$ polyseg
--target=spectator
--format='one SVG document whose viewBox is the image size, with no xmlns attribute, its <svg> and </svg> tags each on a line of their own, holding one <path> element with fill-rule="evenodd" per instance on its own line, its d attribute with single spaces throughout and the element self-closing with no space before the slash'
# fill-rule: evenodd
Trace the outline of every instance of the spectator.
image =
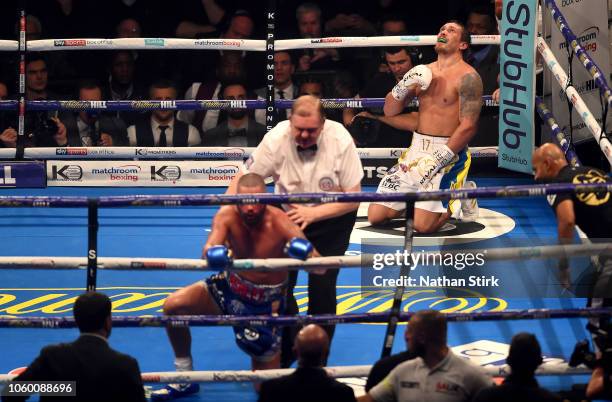
<svg viewBox="0 0 612 402">
<path fill-rule="evenodd" d="M 80 332 L 79 338 L 73 342 L 48 346 L 42 349 L 38 357 L 13 381 L 69 381 L 76 382 L 76 396 L 65 399 L 77 402 L 116 401 L 146 401 L 138 363 L 134 358 L 116 351 L 109 346 L 108 341 L 112 326 L 111 311 L 112 305 L 107 295 L 90 291 L 79 296 L 75 302 L 73 310 L 74 317 Z M 28 397 L 3 397 L 1 401 L 25 401 Z M 55 397 L 41 397 L 40 401 L 50 401 L 64 399 Z"/>
<path fill-rule="evenodd" d="M 403 112 L 396 116 L 385 116 L 381 108 L 372 108 L 367 111 L 356 113 L 354 109 L 345 109 L 343 117 L 344 124 L 349 127 L 350 131 L 358 145 L 373 147 L 404 147 L 411 142 L 412 132 L 416 129 L 417 121 L 416 112 L 410 112 L 410 108 L 405 108 Z M 411 50 L 404 47 L 385 48 L 385 61 L 391 73 L 378 73 L 356 97 L 361 98 L 380 98 L 385 96 L 404 76 L 413 66 Z"/>
<path fill-rule="evenodd" d="M 121 20 L 117 26 L 115 30 L 116 38 L 138 38 L 142 37 L 142 30 L 141 26 L 139 22 L 133 18 L 126 18 Z"/>
<path fill-rule="evenodd" d="M 291 54 L 287 51 L 280 51 L 274 53 L 274 99 L 295 99 L 298 94 L 298 88 L 293 82 L 293 75 L 295 71 L 295 66 Z M 291 110 L 277 109 L 276 123 L 290 118 L 291 114 Z M 258 123 L 262 124 L 266 124 L 266 113 L 264 109 L 260 109 L 255 112 L 255 118 Z M 255 91 L 259 99 L 266 99 L 266 86 Z"/>
<path fill-rule="evenodd" d="M 57 112 L 30 111 L 25 114 L 24 126 L 25 130 L 25 146 L 45 146 L 49 147 L 62 146 L 66 145 L 66 130 L 63 124 L 57 118 Z M 48 90 L 48 77 L 46 61 L 39 53 L 29 53 L 26 59 L 26 63 L 25 96 L 27 100 L 39 100 L 58 99 L 59 97 Z M 17 140 L 17 118 L 16 113 L 2 113 L 0 140 L 5 147 L 15 147 Z"/>
<path fill-rule="evenodd" d="M 172 110 L 165 110 L 157 109 L 147 114 L 147 118 L 143 118 L 134 125 L 128 127 L 127 132 L 128 139 L 131 146 L 156 146 L 160 147 L 171 146 L 179 147 L 188 146 L 198 146 L 201 142 L 201 138 L 199 132 L 193 125 L 185 123 L 175 118 L 175 112 Z M 160 80 L 150 86 L 149 96 L 151 100 L 175 100 L 177 97 L 177 91 L 175 85 L 168 81 Z"/>
<path fill-rule="evenodd" d="M 299 87 L 298 96 L 306 95 L 310 95 L 314 96 L 318 98 L 324 98 L 323 92 L 324 94 L 323 87 L 323 83 L 313 78 L 307 78 L 306 80 L 302 81 Z"/>
<path fill-rule="evenodd" d="M 2 82 L 0 82 L 0 100 L 6 100 L 8 97 L 8 88 L 6 84 Z"/>
<path fill-rule="evenodd" d="M 221 92 L 221 88 L 224 83 L 235 82 L 244 82 L 246 75 L 244 61 L 239 51 L 225 51 L 218 60 L 215 72 L 215 77 L 202 82 L 193 82 L 185 94 L 185 99 L 210 100 L 214 100 L 219 99 Z M 180 111 L 177 115 L 178 119 L 191 124 L 203 132 L 210 130 L 219 124 L 220 110 L 199 110 L 197 111 Z"/>
<path fill-rule="evenodd" d="M 365 390 L 367 392 L 386 378 L 389 373 L 397 366 L 401 363 L 416 358 L 417 356 L 414 351 L 410 350 L 408 343 L 408 327 L 407 325 L 404 337 L 406 342 L 407 351 L 406 351 L 379 359 L 372 367 L 366 381 Z"/>
<path fill-rule="evenodd" d="M 299 35 L 302 38 L 322 38 L 321 10 L 317 4 L 307 2 L 300 5 L 296 11 L 296 16 Z M 337 61 L 339 60 L 338 51 L 335 49 L 327 49 L 320 48 L 316 49 L 304 49 L 299 57 L 297 71 L 306 71 L 328 69 L 332 69 L 337 67 Z"/>
<path fill-rule="evenodd" d="M 479 74 L 483 83 L 483 94 L 491 96 L 498 87 L 499 65 L 499 46 L 495 45 L 477 45 L 471 44 L 466 60 Z M 489 5 L 477 5 L 469 11 L 466 26 L 468 32 L 472 35 L 494 35 L 498 34 L 497 23 L 495 18 L 493 6 Z M 477 131 L 470 143 L 473 146 L 484 146 L 497 145 L 498 141 L 499 111 L 494 108 L 483 108 L 481 114 Z"/>
<path fill-rule="evenodd" d="M 215 50 L 209 50 L 204 52 L 184 52 L 181 57 L 182 59 L 182 65 L 181 72 L 183 83 L 187 85 L 202 79 L 203 72 L 213 72 L 219 64 L 219 58 L 229 51 L 225 50 L 213 51 Z M 250 38 L 253 32 L 254 24 L 251 15 L 241 9 L 230 16 L 227 24 L 221 32 L 216 31 L 212 34 L 205 37 L 216 37 L 224 39 L 246 39 Z M 236 51 L 244 61 L 248 58 L 249 62 L 248 65 L 258 65 L 263 67 L 264 63 L 264 59 L 258 59 L 255 52 Z M 253 74 L 262 75 L 260 70 L 253 69 Z M 249 64 L 256 59 L 258 63 Z M 204 77 L 210 79 L 214 79 L 214 77 Z"/>
<path fill-rule="evenodd" d="M 127 139 L 126 125 L 120 118 L 113 116 L 87 111 L 80 111 L 78 112 L 63 112 L 60 116 L 61 121 L 65 124 L 67 132 L 68 146 L 119 146 L 126 145 Z M 100 87 L 97 83 L 90 81 L 84 81 L 80 83 L 78 90 L 78 99 L 84 101 L 102 101 L 102 91 Z"/>
<path fill-rule="evenodd" d="M 103 88 L 104 98 L 108 100 L 142 100 L 145 96 L 145 92 L 140 81 L 136 82 L 135 53 L 130 50 L 118 50 L 111 54 L 108 72 L 108 84 Z M 128 126 L 134 124 L 138 116 L 133 112 L 130 111 L 126 112 L 116 112 L 115 115 L 124 121 Z"/>
<path fill-rule="evenodd" d="M 266 132 L 265 127 L 257 122 L 249 116 L 247 109 L 233 109 L 227 112 L 227 120 L 220 124 L 216 127 L 204 133 L 203 138 L 203 145 L 208 146 L 221 146 L 256 147 L 262 139 Z M 247 100 L 247 92 L 244 84 L 235 83 L 224 86 L 221 91 L 221 98 L 227 100 Z"/>
<path fill-rule="evenodd" d="M 402 17 L 395 14 L 389 14 L 383 16 L 380 21 L 380 34 L 384 36 L 392 36 L 405 35 L 408 33 L 407 26 L 405 21 Z"/>
<path fill-rule="evenodd" d="M 308 402 L 322 400 L 339 402 L 346 401 L 355 401 L 353 390 L 348 386 L 329 377 L 323 367 L 324 367 L 329 351 L 329 339 L 326 332 L 319 325 L 311 324 L 302 329 L 297 335 L 294 348 L 298 361 L 298 368 L 292 374 L 279 378 L 263 382 L 260 389 L 259 402 L 269 402 L 290 400 L 296 402 Z"/>
<path fill-rule="evenodd" d="M 511 368 L 511 373 L 500 386 L 489 387 L 480 391 L 473 402 L 513 402 L 517 401 L 526 402 L 561 402 L 562 398 L 540 387 L 535 377 L 535 371 L 542 362 L 541 349 L 538 341 L 533 334 L 525 333 L 520 333 L 513 336 L 508 356 L 507 361 Z"/>
<path fill-rule="evenodd" d="M 363 402 L 380 401 L 429 401 L 440 400 L 439 391 L 444 389 L 444 401 L 471 401 L 480 390 L 493 384 L 491 379 L 482 372 L 480 368 L 467 360 L 455 355 L 447 345 L 447 326 L 445 317 L 439 311 L 429 310 L 422 310 L 411 317 L 406 333 L 408 349 L 413 351 L 418 357 L 400 364 L 390 372 L 386 378 L 358 400 Z"/>
<path fill-rule="evenodd" d="M 144 91 L 139 83 L 135 82 L 135 65 L 134 54 L 128 50 L 119 50 L 112 53 L 110 58 L 108 83 L 104 91 L 106 100 L 139 100 L 144 98 Z"/>
</svg>

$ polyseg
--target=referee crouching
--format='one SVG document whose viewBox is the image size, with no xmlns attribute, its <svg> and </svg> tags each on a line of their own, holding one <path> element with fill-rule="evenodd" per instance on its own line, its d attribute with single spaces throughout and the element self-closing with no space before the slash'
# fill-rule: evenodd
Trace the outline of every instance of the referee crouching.
<svg viewBox="0 0 612 402">
<path fill-rule="evenodd" d="M 294 102 L 290 120 L 280 122 L 267 133 L 245 164 L 245 171 L 238 174 L 230 184 L 227 194 L 236 194 L 236 182 L 245 172 L 256 173 L 264 177 L 272 177 L 275 183 L 275 194 L 334 192 L 360 192 L 363 168 L 352 137 L 342 124 L 325 119 L 323 108 L 318 98 L 309 95 L 300 97 Z M 344 255 L 348 247 L 351 232 L 353 228 L 359 203 L 327 203 L 314 205 L 305 204 L 282 205 L 289 217 L 304 230 L 306 236 L 322 256 Z M 313 273 L 308 275 L 308 314 L 336 314 L 336 282 L 339 270 L 331 269 L 321 275 Z M 287 328 L 283 334 L 282 367 L 288 367 L 294 360 L 292 349 L 294 336 L 298 328 Z M 297 314 L 298 310 L 293 291 L 298 275 L 297 271 L 291 271 L 289 279 L 286 314 Z M 331 325 L 325 328 L 331 341 L 335 326 Z"/>
</svg>

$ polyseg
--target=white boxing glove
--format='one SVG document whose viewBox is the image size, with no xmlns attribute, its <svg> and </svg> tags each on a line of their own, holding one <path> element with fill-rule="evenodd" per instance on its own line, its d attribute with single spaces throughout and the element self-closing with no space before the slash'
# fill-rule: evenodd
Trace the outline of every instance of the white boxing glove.
<svg viewBox="0 0 612 402">
<path fill-rule="evenodd" d="M 391 92 L 394 98 L 399 101 L 403 101 L 407 95 L 411 86 L 415 84 L 423 91 L 429 87 L 432 79 L 432 72 L 430 68 L 425 65 L 417 65 L 407 72 L 402 79 L 394 87 Z"/>
<path fill-rule="evenodd" d="M 419 176 L 418 181 L 420 185 L 424 187 L 428 185 L 435 175 L 452 161 L 455 156 L 454 152 L 446 145 L 442 145 L 435 149 L 433 153 L 422 158 L 418 162 L 416 167 Z"/>
</svg>

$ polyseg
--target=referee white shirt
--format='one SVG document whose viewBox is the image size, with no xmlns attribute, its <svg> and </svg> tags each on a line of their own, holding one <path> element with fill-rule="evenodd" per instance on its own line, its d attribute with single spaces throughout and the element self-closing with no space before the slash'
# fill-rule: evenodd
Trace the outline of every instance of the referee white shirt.
<svg viewBox="0 0 612 402">
<path fill-rule="evenodd" d="M 255 173 L 265 178 L 272 177 L 275 183 L 275 193 L 280 194 L 290 193 L 357 192 L 361 190 L 361 180 L 364 174 L 361 162 L 352 138 L 343 125 L 337 122 L 325 119 L 321 127 L 319 116 L 315 109 L 314 116 L 304 117 L 294 113 L 290 120 L 280 122 L 270 131 L 265 136 L 245 164 L 245 171 L 235 177 L 227 192 L 234 195 L 239 177 L 245 173 Z M 313 206 L 295 205 L 285 206 L 291 219 L 304 229 L 310 223 L 340 216 L 358 208 L 359 203 L 328 203 Z M 309 147 L 316 144 L 316 151 L 306 150 L 298 151 L 298 142 L 303 147 Z"/>
<path fill-rule="evenodd" d="M 246 163 L 246 171 L 256 173 L 264 177 L 272 177 L 275 183 L 275 193 L 283 194 L 287 193 L 334 192 L 344 191 L 360 183 L 363 176 L 363 168 L 352 138 L 343 125 L 335 121 L 325 120 L 323 129 L 317 140 L 317 151 L 299 150 L 290 132 L 290 120 L 281 122 L 265 135 L 263 139 Z"/>
</svg>

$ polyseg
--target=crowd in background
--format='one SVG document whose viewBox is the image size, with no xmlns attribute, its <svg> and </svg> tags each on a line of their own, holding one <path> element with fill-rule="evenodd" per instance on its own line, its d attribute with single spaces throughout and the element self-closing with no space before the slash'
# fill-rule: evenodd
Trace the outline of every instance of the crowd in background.
<svg viewBox="0 0 612 402">
<path fill-rule="evenodd" d="M 137 100 L 159 98 L 160 87 L 166 99 L 256 99 L 265 97 L 265 56 L 263 52 L 203 50 L 126 50 L 108 51 L 72 50 L 29 54 L 26 69 L 26 99 Z M 258 2 L 210 0 L 181 0 L 180 5 L 162 0 L 116 0 L 101 2 L 77 0 L 28 1 L 27 39 L 152 37 L 157 38 L 191 38 L 264 39 L 267 14 Z M 152 114 L 119 113 L 104 117 L 113 121 L 112 132 L 102 130 L 98 117 L 82 113 L 38 113 L 25 119 L 29 146 L 154 145 L 254 146 L 264 133 L 265 113 L 260 110 L 256 112 L 194 111 L 168 114 L 165 119 L 150 121 Z M 321 2 L 315 1 L 280 0 L 276 2 L 275 39 L 336 36 L 435 35 L 442 23 L 452 19 L 462 21 L 473 34 L 497 34 L 493 3 L 489 0 L 473 0 L 408 3 L 395 0 Z M 433 47 L 379 48 L 306 49 L 275 53 L 275 99 L 292 99 L 306 93 L 328 98 L 381 97 L 414 65 L 428 63 L 435 59 Z M 409 143 L 402 126 L 381 120 L 382 109 L 370 109 L 347 115 L 331 110 L 326 117 L 345 123 L 360 146 L 404 146 Z M 475 66 L 482 63 L 484 70 L 485 94 L 491 94 L 497 88 L 498 52 L 493 46 L 475 46 L 466 56 Z M 16 98 L 17 58 L 13 52 L 0 53 L 0 98 Z M 0 26 L 0 39 L 17 39 L 17 0 L 2 1 L 0 17 L 6 19 Z M 16 116 L 4 112 L 0 121 L 0 144 L 6 147 L 16 146 Z M 181 128 L 187 137 L 174 144 L 174 117 L 189 126 Z M 165 133 L 168 138 L 160 144 L 160 125 L 169 127 Z M 288 112 L 280 111 L 276 121 L 290 117 Z M 138 122 L 148 133 L 137 136 Z M 491 117 L 487 127 L 495 129 L 496 117 Z M 153 133 L 153 144 L 148 132 Z"/>
</svg>

